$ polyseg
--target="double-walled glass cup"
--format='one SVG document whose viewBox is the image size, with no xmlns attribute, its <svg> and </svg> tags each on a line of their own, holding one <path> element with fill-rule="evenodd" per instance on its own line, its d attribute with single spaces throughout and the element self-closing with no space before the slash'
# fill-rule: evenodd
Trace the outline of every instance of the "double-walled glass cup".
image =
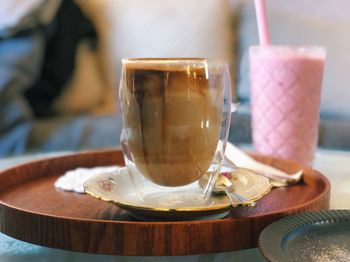
<svg viewBox="0 0 350 262">
<path fill-rule="evenodd" d="M 226 64 L 209 62 L 205 59 L 197 58 L 142 58 L 138 59 L 123 59 L 119 94 L 123 123 L 121 142 L 126 166 L 129 172 L 135 190 L 143 201 L 156 201 L 156 205 L 160 206 L 179 205 L 200 204 L 208 199 L 221 166 L 229 130 L 231 111 L 231 88 L 228 70 Z M 188 190 L 188 185 L 192 185 L 191 190 Z M 194 182 L 199 187 L 193 187 Z"/>
</svg>

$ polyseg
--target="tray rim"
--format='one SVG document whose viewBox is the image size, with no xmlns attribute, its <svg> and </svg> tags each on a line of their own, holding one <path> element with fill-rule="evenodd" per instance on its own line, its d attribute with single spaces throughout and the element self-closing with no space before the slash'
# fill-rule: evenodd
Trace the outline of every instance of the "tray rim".
<svg viewBox="0 0 350 262">
<path fill-rule="evenodd" d="M 146 225 L 150 226 L 165 225 L 179 226 L 198 225 L 204 223 L 212 225 L 223 224 L 229 225 L 235 220 L 230 217 L 221 219 L 205 220 L 172 221 L 127 221 L 107 220 L 101 219 L 81 218 L 55 215 L 42 213 L 29 210 L 8 204 L 7 202 L 0 200 L 0 208 L 8 208 L 10 211 L 19 212 L 25 215 L 30 214 L 41 217 L 51 219 L 56 219 L 63 220 L 68 222 L 71 221 L 75 223 L 81 222 L 88 223 L 113 224 L 117 226 L 129 225 L 136 225 L 138 228 Z M 276 211 L 272 211 L 265 213 L 256 215 L 252 215 L 248 217 L 237 217 L 237 219 L 258 220 L 261 218 L 271 216 L 278 218 L 282 217 L 285 214 L 289 214 L 294 213 L 303 208 L 311 204 L 316 203 L 324 198 L 327 198 L 326 208 L 329 208 L 330 190 L 331 186 L 327 177 L 320 173 L 320 172 L 309 167 L 305 167 L 318 176 L 320 180 L 322 180 L 324 184 L 324 188 L 322 192 L 310 200 L 300 205 L 294 206 L 291 208 L 286 208 Z M 121 148 L 109 149 L 95 150 L 71 153 L 66 155 L 52 156 L 42 159 L 29 161 L 0 171 L 0 177 L 21 168 L 33 165 L 39 165 L 51 161 L 63 161 L 73 157 L 85 157 L 94 156 L 97 154 L 103 155 L 110 154 L 116 154 Z M 273 162 L 277 161 L 282 163 L 296 165 L 292 161 L 269 157 L 256 154 L 251 154 L 253 157 L 263 159 L 269 159 Z M 189 255 L 195 253 L 182 253 L 179 255 Z M 79 250 L 68 249 L 66 250 L 88 252 Z M 23 240 L 31 243 L 38 244 L 37 242 L 32 242 L 27 240 Z M 4 190 L 4 188 L 0 188 L 0 192 Z M 56 246 L 45 245 L 45 246 L 56 247 Z M 4 231 L 1 224 L 1 231 Z M 108 253 L 99 253 L 102 254 L 110 254 Z M 55 175 L 51 173 L 49 176 Z"/>
<path fill-rule="evenodd" d="M 121 150 L 119 147 L 115 149 L 97 150 L 91 150 L 85 151 L 54 157 L 51 156 L 43 159 L 35 160 L 20 164 L 0 171 L 0 177 L 4 173 L 10 172 L 16 169 L 38 164 L 54 160 L 63 160 L 73 156 L 77 156 L 95 154 L 107 154 L 114 153 Z M 139 223 L 159 223 L 159 222 L 167 224 L 168 223 L 172 224 L 175 223 L 182 223 L 195 222 L 195 220 L 185 221 L 121 221 L 105 220 L 101 219 L 79 218 L 60 216 L 53 215 L 37 212 L 35 212 L 10 205 L 0 200 L 0 204 L 7 206 L 11 208 L 19 210 L 24 212 L 57 218 L 72 220 L 91 221 L 99 221 L 105 223 L 113 222 L 116 223 L 132 223 L 130 224 Z M 319 175 L 325 183 L 325 188 L 323 192 L 313 199 L 308 201 L 303 204 L 295 206 L 292 208 L 288 208 L 282 209 L 277 212 L 273 212 L 265 213 L 262 215 L 257 215 L 251 216 L 248 218 L 256 218 L 265 216 L 270 214 L 274 214 L 283 213 L 287 210 L 289 211 L 298 209 L 317 200 L 321 198 L 328 193 L 331 189 L 331 185 L 327 177 L 318 171 L 309 167 L 307 167 L 317 173 L 318 177 Z M 254 153 L 248 153 L 254 158 L 258 157 L 263 158 L 269 158 L 274 160 L 272 161 L 282 161 L 286 163 L 294 163 L 293 161 L 266 156 L 261 155 Z M 218 221 L 228 220 L 231 218 L 224 218 L 220 219 L 215 219 L 209 221 Z M 207 220 L 199 220 L 196 222 L 210 222 Z M 112 205 L 114 203 L 111 201 Z M 0 192 L 2 191 L 0 188 Z"/>
</svg>

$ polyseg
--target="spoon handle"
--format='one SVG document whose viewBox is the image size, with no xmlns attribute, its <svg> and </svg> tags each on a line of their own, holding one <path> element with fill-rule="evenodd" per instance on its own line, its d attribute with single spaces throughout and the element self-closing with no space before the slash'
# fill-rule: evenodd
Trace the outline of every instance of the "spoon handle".
<svg viewBox="0 0 350 262">
<path fill-rule="evenodd" d="M 255 201 L 251 201 L 240 195 L 233 191 L 231 191 L 225 190 L 226 193 L 233 207 L 234 206 L 255 206 L 256 204 L 256 202 Z"/>
</svg>

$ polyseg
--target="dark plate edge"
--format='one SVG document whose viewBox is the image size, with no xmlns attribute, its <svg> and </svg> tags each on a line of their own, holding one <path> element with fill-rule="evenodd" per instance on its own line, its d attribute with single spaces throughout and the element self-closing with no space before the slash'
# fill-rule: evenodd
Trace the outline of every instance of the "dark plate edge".
<svg viewBox="0 0 350 262">
<path fill-rule="evenodd" d="M 258 241 L 258 246 L 259 250 L 266 259 L 273 262 L 288 261 L 283 252 L 281 248 L 281 243 L 283 239 L 286 235 L 294 230 L 299 228 L 308 226 L 316 222 L 324 222 L 328 223 L 331 222 L 346 221 L 350 220 L 350 210 L 327 210 L 323 211 L 318 211 L 306 212 L 288 216 L 276 221 L 265 228 L 260 235 Z"/>
</svg>

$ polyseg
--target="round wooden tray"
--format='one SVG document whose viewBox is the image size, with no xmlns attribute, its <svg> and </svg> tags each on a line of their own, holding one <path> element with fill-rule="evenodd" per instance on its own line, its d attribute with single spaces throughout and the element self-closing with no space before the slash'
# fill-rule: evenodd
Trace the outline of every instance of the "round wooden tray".
<svg viewBox="0 0 350 262">
<path fill-rule="evenodd" d="M 330 193 L 330 183 L 323 175 L 316 171 L 291 162 L 259 156 L 253 156 L 258 160 L 289 172 L 293 172 L 304 169 L 304 182 L 285 188 L 275 188 L 269 194 L 259 201 L 255 207 L 243 207 L 232 210 L 227 218 L 216 220 L 169 222 L 148 222 L 136 221 L 124 211 L 112 204 L 98 200 L 88 195 L 61 191 L 54 187 L 55 180 L 66 171 L 78 167 L 85 167 L 104 166 L 124 163 L 121 150 L 109 150 L 107 151 L 95 151 L 37 161 L 11 168 L 0 173 L 0 231 L 8 235 L 21 240 L 45 246 L 74 251 L 86 252 L 99 254 L 144 256 L 161 255 L 185 255 L 205 253 L 222 252 L 256 247 L 259 235 L 264 228 L 276 220 L 287 215 L 304 211 L 324 210 L 329 208 Z"/>
</svg>

